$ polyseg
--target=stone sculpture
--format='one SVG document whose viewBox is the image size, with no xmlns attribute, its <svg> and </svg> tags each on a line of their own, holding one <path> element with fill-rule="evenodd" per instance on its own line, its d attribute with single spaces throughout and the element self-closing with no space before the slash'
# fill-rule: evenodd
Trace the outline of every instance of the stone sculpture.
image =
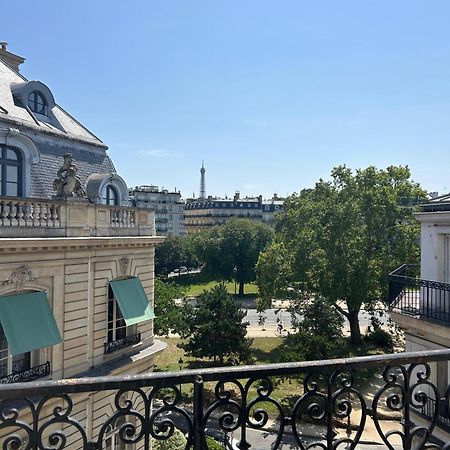
<svg viewBox="0 0 450 450">
<path fill-rule="evenodd" d="M 63 155 L 64 161 L 62 167 L 58 170 L 56 178 L 53 183 L 53 188 L 56 192 L 57 197 L 61 197 L 65 198 L 70 197 L 85 197 L 86 195 L 84 188 L 82 186 L 80 178 L 77 175 L 77 167 L 70 152 Z"/>
</svg>

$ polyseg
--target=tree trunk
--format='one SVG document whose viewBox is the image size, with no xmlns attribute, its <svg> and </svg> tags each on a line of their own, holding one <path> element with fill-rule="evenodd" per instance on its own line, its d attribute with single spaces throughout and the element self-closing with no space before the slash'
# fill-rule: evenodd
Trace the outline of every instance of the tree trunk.
<svg viewBox="0 0 450 450">
<path fill-rule="evenodd" d="M 359 319 L 359 311 L 357 310 L 349 310 L 348 313 L 348 319 L 350 327 L 350 339 L 352 344 L 360 345 L 362 341 L 361 336 L 361 335 Z"/>
<path fill-rule="evenodd" d="M 241 296 L 245 295 L 244 294 L 244 284 L 245 283 L 241 282 L 239 284 L 239 291 L 238 295 Z"/>
</svg>

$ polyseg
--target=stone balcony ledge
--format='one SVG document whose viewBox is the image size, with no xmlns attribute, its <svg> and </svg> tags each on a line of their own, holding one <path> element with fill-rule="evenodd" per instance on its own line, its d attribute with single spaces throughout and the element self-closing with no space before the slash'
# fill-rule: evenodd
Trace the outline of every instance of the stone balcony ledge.
<svg viewBox="0 0 450 450">
<path fill-rule="evenodd" d="M 155 210 L 132 207 L 128 207 L 93 204 L 86 200 L 73 199 L 57 200 L 30 198 L 0 197 L 0 237 L 99 237 L 122 236 L 155 236 Z"/>
</svg>

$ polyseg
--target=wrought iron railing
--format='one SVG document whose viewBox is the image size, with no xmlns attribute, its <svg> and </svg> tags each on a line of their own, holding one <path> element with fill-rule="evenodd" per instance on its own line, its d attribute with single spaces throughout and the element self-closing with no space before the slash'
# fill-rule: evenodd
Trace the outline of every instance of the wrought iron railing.
<svg viewBox="0 0 450 450">
<path fill-rule="evenodd" d="M 422 414 L 429 418 L 433 418 L 436 410 L 437 412 L 437 423 L 445 427 L 450 431 L 450 418 L 446 412 L 447 405 L 441 401 L 437 402 L 434 398 L 427 397 L 426 401 L 424 403 L 421 407 L 420 410 Z"/>
<path fill-rule="evenodd" d="M 413 265 L 403 265 L 389 274 L 389 293 L 390 307 L 392 311 L 420 318 L 448 323 L 450 322 L 450 284 L 427 280 L 422 279 L 418 277 L 418 267 Z"/>
<path fill-rule="evenodd" d="M 10 374 L 2 376 L 0 379 L 0 384 L 5 384 L 26 382 L 35 380 L 46 376 L 50 374 L 50 362 L 47 361 L 46 363 L 28 369 L 24 369 L 19 371 L 14 371 Z"/>
<path fill-rule="evenodd" d="M 206 435 L 225 434 L 231 446 L 242 450 L 252 448 L 279 449 L 283 444 L 302 449 L 355 449 L 368 442 L 381 444 L 380 448 L 411 450 L 416 449 L 450 450 L 450 439 L 441 436 L 441 443 L 437 443 L 436 423 L 443 410 L 428 409 L 429 421 L 425 423 L 420 411 L 431 397 L 445 406 L 445 417 L 449 418 L 450 388 L 440 393 L 431 380 L 432 361 L 449 361 L 450 349 L 434 351 L 296 363 L 189 370 L 173 373 L 161 373 L 37 382 L 0 386 L 0 440 L 4 448 L 101 450 L 105 448 L 115 427 L 115 443 L 130 444 L 127 448 L 150 449 L 153 441 L 170 439 L 178 427 L 185 442 L 177 448 L 207 449 Z"/>
<path fill-rule="evenodd" d="M 141 333 L 139 332 L 136 334 L 131 335 L 123 338 L 108 342 L 104 344 L 104 348 L 105 354 L 111 353 L 120 349 L 139 343 L 141 340 Z"/>
</svg>

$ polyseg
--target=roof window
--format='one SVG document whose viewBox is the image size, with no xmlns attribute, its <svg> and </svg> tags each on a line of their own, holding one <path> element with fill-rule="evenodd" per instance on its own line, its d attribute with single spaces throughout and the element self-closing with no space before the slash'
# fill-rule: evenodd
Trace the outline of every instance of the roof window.
<svg viewBox="0 0 450 450">
<path fill-rule="evenodd" d="M 44 97 L 39 91 L 35 90 L 29 94 L 28 99 L 28 106 L 32 112 L 43 115 L 48 116 L 47 103 Z"/>
</svg>

